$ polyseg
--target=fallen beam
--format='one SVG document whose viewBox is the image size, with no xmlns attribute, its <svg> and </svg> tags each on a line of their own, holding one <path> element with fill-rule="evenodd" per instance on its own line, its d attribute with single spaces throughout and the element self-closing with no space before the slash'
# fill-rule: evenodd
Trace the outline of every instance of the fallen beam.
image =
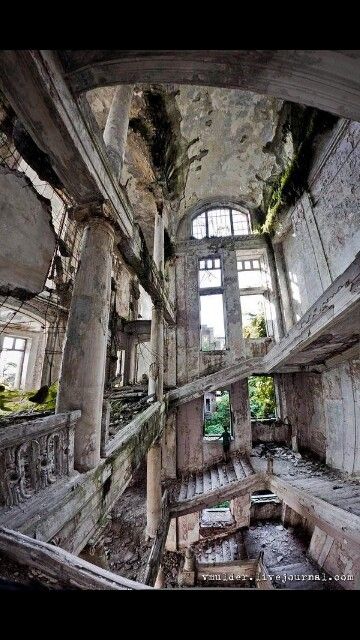
<svg viewBox="0 0 360 640">
<path fill-rule="evenodd" d="M 154 586 L 161 562 L 161 558 L 164 550 L 169 528 L 171 518 L 168 503 L 168 491 L 165 490 L 162 500 L 162 511 L 160 523 L 154 541 L 147 564 L 144 571 L 143 580 L 144 584 Z"/>
<path fill-rule="evenodd" d="M 0 527 L 0 550 L 4 556 L 8 557 L 24 566 L 34 568 L 46 576 L 56 580 L 60 588 L 102 590 L 129 590 L 152 589 L 150 587 L 110 572 L 88 562 L 56 546 L 34 539 L 15 531 Z"/>
</svg>

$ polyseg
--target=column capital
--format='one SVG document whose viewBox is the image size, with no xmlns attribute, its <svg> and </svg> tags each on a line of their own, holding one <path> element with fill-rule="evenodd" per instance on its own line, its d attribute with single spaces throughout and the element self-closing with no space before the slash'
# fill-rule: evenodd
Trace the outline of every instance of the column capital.
<svg viewBox="0 0 360 640">
<path fill-rule="evenodd" d="M 69 211 L 69 218 L 85 226 L 89 225 L 93 227 L 98 225 L 108 229 L 114 235 L 116 230 L 114 221 L 112 219 L 109 214 L 109 209 L 106 202 L 95 200 L 93 201 L 73 206 Z"/>
</svg>

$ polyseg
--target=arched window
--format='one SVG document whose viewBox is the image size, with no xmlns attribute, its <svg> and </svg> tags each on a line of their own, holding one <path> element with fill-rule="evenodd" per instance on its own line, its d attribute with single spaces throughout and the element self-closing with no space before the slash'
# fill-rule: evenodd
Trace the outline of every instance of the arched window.
<svg viewBox="0 0 360 640">
<path fill-rule="evenodd" d="M 207 237 L 221 237 L 243 235 L 247 235 L 251 233 L 250 222 L 250 218 L 248 213 L 227 207 L 220 207 L 206 210 L 192 219 L 192 237 L 199 239 Z"/>
</svg>

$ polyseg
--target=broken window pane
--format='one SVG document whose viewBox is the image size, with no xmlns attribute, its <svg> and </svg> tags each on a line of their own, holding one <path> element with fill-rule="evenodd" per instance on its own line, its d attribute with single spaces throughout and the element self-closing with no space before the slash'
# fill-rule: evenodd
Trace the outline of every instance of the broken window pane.
<svg viewBox="0 0 360 640">
<path fill-rule="evenodd" d="M 248 215 L 244 213 L 238 211 L 232 210 L 233 225 L 234 235 L 246 235 L 250 233 L 248 218 Z"/>
<path fill-rule="evenodd" d="M 210 270 L 199 270 L 199 288 L 201 289 L 213 287 L 221 287 L 221 269 L 212 269 Z"/>
<path fill-rule="evenodd" d="M 251 233 L 249 218 L 249 214 L 225 207 L 220 207 L 205 211 L 194 218 L 192 222 L 192 236 L 198 239 L 206 237 L 223 237 L 235 235 L 246 235 Z"/>
<path fill-rule="evenodd" d="M 208 226 L 209 230 L 208 233 L 209 237 L 218 237 L 231 236 L 230 210 L 225 208 L 221 209 L 215 209 L 208 211 Z"/>
<path fill-rule="evenodd" d="M 222 283 L 221 266 L 220 259 L 208 258 L 209 259 L 199 261 L 199 289 L 212 288 L 216 288 L 221 287 Z"/>
<path fill-rule="evenodd" d="M 241 295 L 240 299 L 242 318 L 243 337 L 253 339 L 267 336 L 264 307 L 263 295 L 259 294 L 254 295 Z"/>
<path fill-rule="evenodd" d="M 192 234 L 196 239 L 200 239 L 206 237 L 206 213 L 204 212 L 198 216 L 193 220 L 192 227 Z"/>
<path fill-rule="evenodd" d="M 225 348 L 225 328 L 224 319 L 223 296 L 222 294 L 213 294 L 211 295 L 200 295 L 200 302 L 201 346 L 201 351 L 224 350 Z"/>
</svg>

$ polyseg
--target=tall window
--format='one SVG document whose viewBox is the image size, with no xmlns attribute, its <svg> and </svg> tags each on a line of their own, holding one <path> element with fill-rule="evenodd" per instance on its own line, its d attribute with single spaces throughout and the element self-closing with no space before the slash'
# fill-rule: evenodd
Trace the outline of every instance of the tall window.
<svg viewBox="0 0 360 640">
<path fill-rule="evenodd" d="M 275 419 L 277 414 L 276 399 L 274 381 L 273 376 L 255 375 L 248 378 L 249 399 L 251 415 L 251 419 Z"/>
<path fill-rule="evenodd" d="M 237 263 L 239 287 L 240 291 L 240 299 L 242 318 L 243 336 L 246 338 L 257 338 L 266 337 L 268 333 L 267 329 L 264 300 L 264 294 L 266 290 L 266 285 L 264 275 L 262 268 L 262 257 L 257 257 L 246 259 L 238 257 Z"/>
<path fill-rule="evenodd" d="M 220 351 L 226 349 L 223 292 L 222 273 L 220 257 L 212 256 L 199 260 L 199 282 L 200 304 L 200 347 L 202 351 Z"/>
<path fill-rule="evenodd" d="M 250 217 L 248 213 L 231 208 L 219 208 L 209 209 L 203 212 L 194 218 L 192 222 L 192 236 L 197 239 L 201 239 L 207 237 L 221 237 L 243 235 L 247 235 L 251 233 L 250 222 Z"/>
<path fill-rule="evenodd" d="M 230 400 L 230 396 L 228 390 L 219 390 L 212 392 L 208 392 L 204 397 L 204 437 L 211 438 L 218 438 L 223 433 L 225 425 L 228 429 L 230 434 L 233 435 L 232 430 L 232 424 Z"/>
<path fill-rule="evenodd" d="M 8 336 L 4 336 L 0 356 L 0 383 L 4 384 L 12 388 L 16 389 L 20 388 L 23 370 L 24 358 L 26 346 L 26 339 Z"/>
</svg>

